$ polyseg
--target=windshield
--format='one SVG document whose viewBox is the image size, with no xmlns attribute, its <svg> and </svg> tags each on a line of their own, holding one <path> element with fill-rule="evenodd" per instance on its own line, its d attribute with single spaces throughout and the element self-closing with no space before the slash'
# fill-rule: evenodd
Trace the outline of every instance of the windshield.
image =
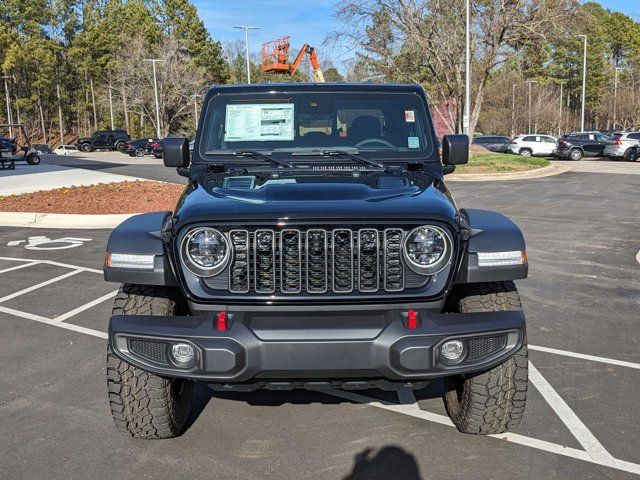
<svg viewBox="0 0 640 480">
<path fill-rule="evenodd" d="M 213 97 L 207 107 L 199 145 L 199 155 L 205 161 L 215 161 L 214 157 L 226 152 L 252 151 L 285 158 L 307 157 L 329 151 L 346 151 L 370 158 L 424 160 L 432 153 L 431 130 L 422 99 L 414 93 L 354 92 L 347 93 L 325 92 L 274 93 L 258 92 L 254 94 L 224 94 Z"/>
</svg>

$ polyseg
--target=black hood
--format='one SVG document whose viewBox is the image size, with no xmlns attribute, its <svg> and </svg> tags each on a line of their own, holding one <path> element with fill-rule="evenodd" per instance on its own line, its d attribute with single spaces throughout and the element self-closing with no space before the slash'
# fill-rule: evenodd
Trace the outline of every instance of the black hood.
<svg viewBox="0 0 640 480">
<path fill-rule="evenodd" d="M 358 220 L 380 222 L 432 220 L 451 224 L 458 212 L 449 193 L 441 179 L 426 176 L 384 175 L 374 179 L 353 177 L 348 175 L 310 175 L 302 177 L 289 177 L 266 182 L 257 188 L 251 187 L 247 181 L 243 188 L 228 188 L 234 185 L 234 181 L 194 181 L 187 187 L 176 209 L 177 227 L 200 222 L 217 222 L 240 225 L 252 221 L 267 221 L 283 224 L 291 222 L 324 222 Z M 235 182 L 237 187 L 242 182 Z"/>
</svg>

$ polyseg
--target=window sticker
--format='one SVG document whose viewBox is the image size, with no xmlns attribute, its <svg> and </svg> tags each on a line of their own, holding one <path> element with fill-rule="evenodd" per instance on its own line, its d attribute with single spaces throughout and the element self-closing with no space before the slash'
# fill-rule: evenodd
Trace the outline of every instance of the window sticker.
<svg viewBox="0 0 640 480">
<path fill-rule="evenodd" d="M 420 148 L 419 137 L 408 137 L 408 148 L 413 149 L 418 149 Z"/>
<path fill-rule="evenodd" d="M 290 141 L 294 139 L 294 104 L 287 103 L 269 104 L 226 105 L 225 131 L 224 140 L 232 142 L 243 141 Z"/>
<path fill-rule="evenodd" d="M 405 122 L 410 123 L 414 123 L 415 121 L 415 111 L 413 110 L 405 110 L 404 114 L 405 116 Z"/>
</svg>

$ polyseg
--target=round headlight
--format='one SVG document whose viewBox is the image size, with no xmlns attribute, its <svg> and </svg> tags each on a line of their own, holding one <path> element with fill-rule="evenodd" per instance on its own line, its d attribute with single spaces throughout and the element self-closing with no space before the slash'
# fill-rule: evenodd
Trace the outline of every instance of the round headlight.
<svg viewBox="0 0 640 480">
<path fill-rule="evenodd" d="M 230 256 L 230 251 L 227 240 L 222 233 L 212 228 L 206 227 L 201 228 L 197 228 L 188 233 L 183 240 L 182 255 L 187 268 L 197 275 L 206 276 L 212 276 L 221 272 L 227 264 Z"/>
<path fill-rule="evenodd" d="M 408 234 L 405 240 L 404 249 L 404 256 L 409 266 L 414 272 L 425 275 L 429 275 L 437 273 L 446 267 L 451 255 L 451 242 L 449 237 L 443 229 L 435 226 L 422 226 L 415 229 Z"/>
</svg>

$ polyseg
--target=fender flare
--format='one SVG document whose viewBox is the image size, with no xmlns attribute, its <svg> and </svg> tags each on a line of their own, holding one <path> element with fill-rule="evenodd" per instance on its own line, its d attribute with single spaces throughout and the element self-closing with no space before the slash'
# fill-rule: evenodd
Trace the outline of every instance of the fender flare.
<svg viewBox="0 0 640 480">
<path fill-rule="evenodd" d="M 169 286 L 178 286 L 170 259 L 166 251 L 162 235 L 163 227 L 172 213 L 168 211 L 161 211 L 142 214 L 131 217 L 119 225 L 111 232 L 107 244 L 107 255 L 118 253 L 125 254 L 154 255 L 153 269 L 114 268 L 107 265 L 106 257 L 103 268 L 104 279 L 109 282 Z"/>
<path fill-rule="evenodd" d="M 514 265 L 490 266 L 478 266 L 478 252 L 486 253 L 526 251 L 526 246 L 523 234 L 517 225 L 507 217 L 499 213 L 490 211 L 474 209 L 461 209 L 460 213 L 464 222 L 468 224 L 469 237 L 462 255 L 459 269 L 454 282 L 460 284 L 513 280 L 526 278 L 528 274 L 528 262 L 524 254 L 524 263 Z"/>
</svg>

